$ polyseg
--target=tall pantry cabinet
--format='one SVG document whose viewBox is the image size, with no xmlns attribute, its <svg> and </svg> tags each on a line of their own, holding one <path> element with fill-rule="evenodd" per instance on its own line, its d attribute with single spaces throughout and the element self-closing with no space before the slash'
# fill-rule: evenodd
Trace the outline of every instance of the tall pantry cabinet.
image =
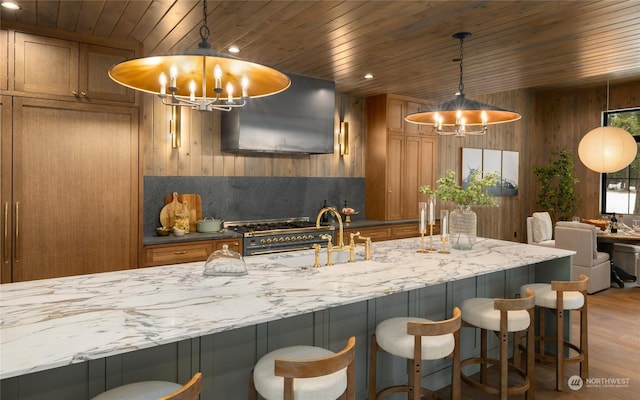
<svg viewBox="0 0 640 400">
<path fill-rule="evenodd" d="M 138 110 L 133 92 L 109 81 L 107 70 L 111 64 L 134 56 L 136 51 L 23 33 L 3 29 L 1 37 L 8 50 L 2 62 L 7 63 L 2 81 L 7 83 L 0 92 L 1 124 L 1 173 L 0 177 L 2 213 L 1 270 L 0 278 L 2 283 L 134 268 L 137 264 L 139 221 L 139 157 Z"/>
<path fill-rule="evenodd" d="M 425 101 L 417 99 L 389 94 L 384 94 L 367 98 L 366 167 L 365 206 L 367 218 L 382 220 L 402 220 L 418 218 L 418 203 L 425 200 L 425 196 L 418 192 L 419 186 L 427 184 L 434 188 L 435 183 L 437 146 L 436 137 L 428 127 L 405 122 L 404 117 L 427 106 Z"/>
</svg>

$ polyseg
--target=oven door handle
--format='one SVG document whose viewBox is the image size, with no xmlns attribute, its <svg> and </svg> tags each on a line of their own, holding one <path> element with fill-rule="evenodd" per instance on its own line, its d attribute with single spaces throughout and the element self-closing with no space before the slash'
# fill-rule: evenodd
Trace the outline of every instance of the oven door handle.
<svg viewBox="0 0 640 400">
<path fill-rule="evenodd" d="M 283 248 L 270 250 L 260 251 L 252 251 L 248 252 L 251 253 L 248 255 L 260 255 L 278 253 L 289 251 L 310 250 L 310 248 L 308 247 L 299 247 L 297 248 Z"/>
</svg>

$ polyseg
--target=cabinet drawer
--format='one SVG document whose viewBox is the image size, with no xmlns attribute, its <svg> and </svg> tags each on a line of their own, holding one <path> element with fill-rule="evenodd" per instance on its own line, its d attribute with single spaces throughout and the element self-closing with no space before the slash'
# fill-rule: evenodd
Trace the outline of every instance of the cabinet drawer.
<svg viewBox="0 0 640 400">
<path fill-rule="evenodd" d="M 227 245 L 229 250 L 232 250 L 237 252 L 242 255 L 242 247 L 241 243 L 242 241 L 241 237 L 236 239 L 221 239 L 214 241 L 216 250 L 222 250 L 223 246 L 223 245 Z"/>
<path fill-rule="evenodd" d="M 404 238 L 415 237 L 419 236 L 419 228 L 418 223 L 414 223 L 416 224 L 411 224 L 395 226 L 392 227 L 392 237 L 395 239 Z"/>
<path fill-rule="evenodd" d="M 370 237 L 372 241 L 381 241 L 388 240 L 392 239 L 391 228 L 389 227 L 376 227 L 372 228 L 363 228 L 355 230 L 351 229 L 345 232 L 344 237 L 345 235 L 345 242 L 348 242 L 349 233 L 354 232 L 360 232 L 361 236 Z"/>
<path fill-rule="evenodd" d="M 155 266 L 181 263 L 199 261 L 205 261 L 214 250 L 215 245 L 213 241 L 204 241 L 200 242 L 192 242 L 184 244 L 161 245 L 155 246 L 145 246 L 145 266 Z"/>
</svg>

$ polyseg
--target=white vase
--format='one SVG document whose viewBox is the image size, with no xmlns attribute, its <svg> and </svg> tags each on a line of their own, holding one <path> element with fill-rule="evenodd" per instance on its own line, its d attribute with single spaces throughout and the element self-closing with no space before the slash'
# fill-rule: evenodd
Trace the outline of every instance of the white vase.
<svg viewBox="0 0 640 400">
<path fill-rule="evenodd" d="M 467 205 L 458 205 L 458 207 L 450 212 L 449 223 L 449 238 L 452 248 L 462 250 L 468 250 L 472 248 L 476 241 L 477 231 L 477 214 Z"/>
</svg>

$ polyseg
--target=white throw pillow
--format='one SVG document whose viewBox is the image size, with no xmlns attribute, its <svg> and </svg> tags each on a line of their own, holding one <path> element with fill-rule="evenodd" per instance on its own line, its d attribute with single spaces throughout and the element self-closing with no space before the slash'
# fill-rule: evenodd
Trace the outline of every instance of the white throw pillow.
<svg viewBox="0 0 640 400">
<path fill-rule="evenodd" d="M 533 241 L 536 243 L 543 241 L 552 239 L 552 235 L 553 227 L 549 213 L 545 212 L 537 212 L 533 214 L 532 225 Z"/>
</svg>

